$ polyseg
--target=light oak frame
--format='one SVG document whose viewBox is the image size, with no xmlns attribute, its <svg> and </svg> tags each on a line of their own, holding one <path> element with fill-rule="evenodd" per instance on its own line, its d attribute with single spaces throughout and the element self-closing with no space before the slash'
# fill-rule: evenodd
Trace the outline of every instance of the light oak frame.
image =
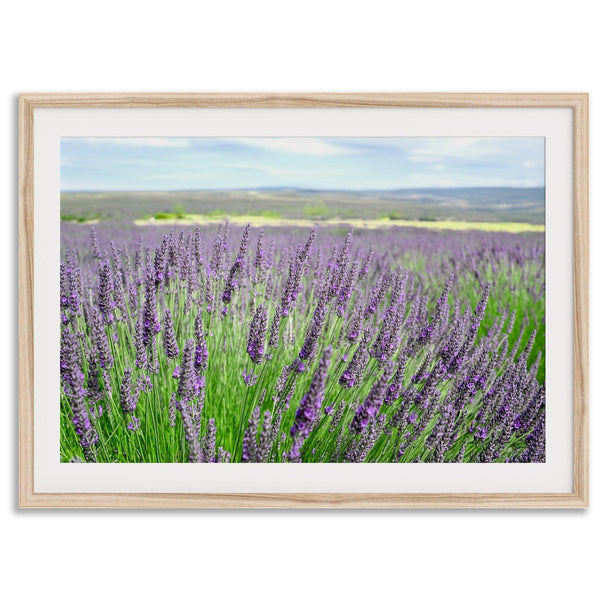
<svg viewBox="0 0 600 600">
<path fill-rule="evenodd" d="M 588 338 L 589 282 L 588 143 L 588 95 L 583 93 L 545 94 L 469 93 L 465 94 L 425 93 L 338 93 L 272 94 L 108 93 L 61 94 L 57 93 L 28 93 L 19 95 L 19 434 L 19 507 L 26 508 L 584 508 L 589 506 L 589 438 L 588 427 L 589 343 Z M 34 492 L 33 437 L 34 386 L 33 361 L 33 273 L 34 223 L 33 152 L 34 114 L 37 108 L 103 108 L 107 107 L 134 108 L 186 107 L 304 108 L 345 107 L 428 107 L 571 108 L 573 113 L 574 174 L 574 257 L 573 274 L 574 296 L 574 386 L 573 390 L 574 442 L 574 478 L 572 493 L 416 494 L 340 493 L 212 494 L 116 493 L 38 493 Z"/>
</svg>

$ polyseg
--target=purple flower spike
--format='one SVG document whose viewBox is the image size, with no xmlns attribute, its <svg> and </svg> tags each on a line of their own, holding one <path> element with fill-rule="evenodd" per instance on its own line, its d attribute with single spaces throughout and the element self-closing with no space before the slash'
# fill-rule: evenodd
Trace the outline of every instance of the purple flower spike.
<svg viewBox="0 0 600 600">
<path fill-rule="evenodd" d="M 301 461 L 300 450 L 303 443 L 310 433 L 319 414 L 324 397 L 325 388 L 327 373 L 331 359 L 332 351 L 332 347 L 327 347 L 323 352 L 316 370 L 308 392 L 302 399 L 296 413 L 294 423 L 290 430 L 290 435 L 293 440 L 292 448 L 288 454 L 288 458 L 292 463 Z"/>
<path fill-rule="evenodd" d="M 169 359 L 174 359 L 178 357 L 179 353 L 179 349 L 175 334 L 171 311 L 167 309 L 164 316 L 164 339 L 165 353 Z"/>
<path fill-rule="evenodd" d="M 103 318 L 104 322 L 108 324 L 112 323 L 114 319 L 114 315 L 113 311 L 115 304 L 112 298 L 113 290 L 113 286 L 110 265 L 107 263 L 101 263 L 99 267 L 99 287 L 97 303 Z"/>
<path fill-rule="evenodd" d="M 133 432 L 137 431 L 138 430 L 140 426 L 140 422 L 138 418 L 132 415 L 130 420 L 127 425 L 127 429 Z"/>
<path fill-rule="evenodd" d="M 357 385 L 361 382 L 368 360 L 368 350 L 369 332 L 364 332 L 357 348 L 347 368 L 341 376 L 338 383 L 343 387 L 349 389 Z"/>
<path fill-rule="evenodd" d="M 209 352 L 204 333 L 202 311 L 199 309 L 195 322 L 195 339 L 196 345 L 194 363 L 196 370 L 198 374 L 205 372 L 208 367 L 208 362 Z"/>
<path fill-rule="evenodd" d="M 248 372 L 245 370 L 243 371 L 242 376 L 244 382 L 246 386 L 251 387 L 252 387 L 256 384 L 258 380 L 258 376 L 254 374 L 254 370 L 252 369 Z"/>
<path fill-rule="evenodd" d="M 245 259 L 247 252 L 248 240 L 250 228 L 250 223 L 245 228 L 243 233 L 238 255 L 230 270 L 228 277 L 226 281 L 222 297 L 224 304 L 229 304 L 231 301 L 233 293 L 239 286 L 237 279 L 245 267 Z"/>
<path fill-rule="evenodd" d="M 260 364 L 264 358 L 265 350 L 265 339 L 267 327 L 267 312 L 265 306 L 261 304 L 257 308 L 251 323 L 247 344 L 247 351 L 252 361 L 256 364 Z"/>
<path fill-rule="evenodd" d="M 156 294 L 153 281 L 147 280 L 145 287 L 145 300 L 143 312 L 143 328 L 142 335 L 143 345 L 147 347 L 152 346 L 154 341 L 154 336 L 159 332 L 161 328 L 157 313 L 156 298 Z"/>
<path fill-rule="evenodd" d="M 138 392 L 133 389 L 132 380 L 132 369 L 126 369 L 125 368 L 120 390 L 120 398 L 122 410 L 126 414 L 134 412 L 137 405 L 138 397 Z"/>
</svg>

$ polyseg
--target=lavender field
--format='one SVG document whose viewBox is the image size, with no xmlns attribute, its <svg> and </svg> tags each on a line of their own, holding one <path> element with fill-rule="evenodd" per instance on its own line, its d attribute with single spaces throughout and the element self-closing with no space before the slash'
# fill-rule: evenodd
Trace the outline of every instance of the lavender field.
<svg viewBox="0 0 600 600">
<path fill-rule="evenodd" d="M 61 334 L 61 462 L 541 462 L 545 461 L 544 270 L 544 233 L 518 234 L 476 231 L 463 232 L 397 227 L 364 230 L 325 226 L 311 229 L 279 227 L 260 229 L 234 227 L 225 222 L 211 227 L 149 226 L 63 223 L 60 280 Z"/>
</svg>

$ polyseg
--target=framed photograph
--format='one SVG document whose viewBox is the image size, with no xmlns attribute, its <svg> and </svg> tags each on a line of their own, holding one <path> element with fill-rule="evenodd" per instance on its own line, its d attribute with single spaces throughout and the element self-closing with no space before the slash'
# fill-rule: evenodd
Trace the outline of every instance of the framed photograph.
<svg viewBox="0 0 600 600">
<path fill-rule="evenodd" d="M 588 506 L 588 102 L 586 94 L 24 94 L 20 96 L 19 331 L 20 507 L 237 508 L 583 508 Z"/>
</svg>

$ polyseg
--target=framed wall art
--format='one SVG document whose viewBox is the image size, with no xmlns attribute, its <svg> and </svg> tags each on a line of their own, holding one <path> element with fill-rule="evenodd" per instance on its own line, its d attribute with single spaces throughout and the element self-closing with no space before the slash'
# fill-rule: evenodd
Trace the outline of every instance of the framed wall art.
<svg viewBox="0 0 600 600">
<path fill-rule="evenodd" d="M 25 94 L 20 96 L 19 331 L 20 507 L 235 508 L 588 507 L 588 97 L 584 94 Z"/>
</svg>

